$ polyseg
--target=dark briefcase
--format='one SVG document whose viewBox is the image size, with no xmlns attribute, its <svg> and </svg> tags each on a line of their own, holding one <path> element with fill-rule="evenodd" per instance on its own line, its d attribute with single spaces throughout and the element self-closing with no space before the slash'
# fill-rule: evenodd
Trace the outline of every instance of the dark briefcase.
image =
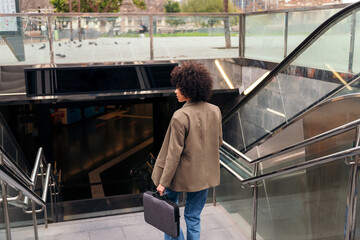
<svg viewBox="0 0 360 240">
<path fill-rule="evenodd" d="M 143 195 L 144 217 L 146 222 L 151 225 L 155 227 L 174 238 L 179 237 L 179 224 L 180 226 L 179 218 L 180 218 L 178 205 L 172 201 L 168 199 L 166 195 L 162 197 L 156 192 L 147 191 Z"/>
</svg>

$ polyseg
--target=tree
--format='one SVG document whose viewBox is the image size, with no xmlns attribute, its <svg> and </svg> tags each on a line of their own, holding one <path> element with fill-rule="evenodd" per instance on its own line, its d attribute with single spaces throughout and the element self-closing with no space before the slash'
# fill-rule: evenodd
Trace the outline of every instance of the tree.
<svg viewBox="0 0 360 240">
<path fill-rule="evenodd" d="M 225 46 L 226 48 L 230 48 L 231 47 L 230 30 L 229 18 L 227 15 L 224 19 L 225 38 Z M 225 13 L 228 13 L 229 8 L 228 1 L 229 0 L 223 0 L 223 8 Z"/>
<path fill-rule="evenodd" d="M 124 0 L 103 0 L 101 1 L 97 0 L 81 0 L 80 3 L 80 12 L 117 12 L 119 11 L 122 4 L 123 4 Z M 56 10 L 56 12 L 69 12 L 69 0 L 55 0 L 51 0 L 51 4 L 53 5 Z M 146 9 L 146 3 L 142 0 L 132 0 L 133 4 L 137 7 L 141 9 Z M 72 9 L 78 9 L 78 0 L 70 0 L 71 1 Z"/>
<path fill-rule="evenodd" d="M 223 0 L 188 0 L 181 4 L 181 8 L 182 12 L 224 12 L 224 9 Z M 228 11 L 230 12 L 234 12 L 236 11 L 235 7 L 232 2 L 228 0 Z"/>
<path fill-rule="evenodd" d="M 233 1 L 227 0 L 188 0 L 182 4 L 181 7 L 183 12 L 223 12 L 227 13 L 230 12 L 234 12 L 236 11 L 235 7 L 232 2 Z M 225 16 L 224 21 L 224 25 L 225 39 L 226 45 L 225 43 L 226 48 L 230 48 L 231 47 L 230 36 L 230 29 L 229 18 Z M 206 21 L 201 23 L 203 24 L 201 25 L 206 25 L 211 27 L 212 28 L 215 24 L 219 22 L 220 21 L 213 18 L 211 18 Z"/>
<path fill-rule="evenodd" d="M 173 1 L 169 0 L 168 2 L 164 4 L 165 12 L 168 13 L 173 13 L 180 12 L 180 6 L 179 2 L 175 1 Z"/>
<path fill-rule="evenodd" d="M 51 4 L 55 7 L 56 12 L 71 12 L 76 9 L 80 12 L 119 12 L 120 8 L 124 1 L 125 0 L 51 0 Z M 146 9 L 146 3 L 142 0 L 132 0 L 133 4 L 137 7 L 141 9 Z M 100 20 L 100 28 L 103 29 L 105 28 L 106 22 L 111 22 L 113 27 L 116 19 L 108 19 L 104 18 Z M 83 40 L 82 39 L 81 32 L 81 23 L 79 18 L 78 21 L 78 25 L 79 41 Z M 70 39 L 73 40 L 72 27 L 72 21 L 70 21 Z M 78 7 L 80 3 L 80 8 Z"/>
<path fill-rule="evenodd" d="M 164 4 L 165 12 L 168 13 L 175 13 L 180 12 L 180 6 L 179 2 L 174 1 L 170 0 L 168 2 Z M 185 24 L 185 21 L 181 18 L 168 16 L 166 21 L 169 25 L 177 27 L 178 25 L 182 25 Z"/>
</svg>

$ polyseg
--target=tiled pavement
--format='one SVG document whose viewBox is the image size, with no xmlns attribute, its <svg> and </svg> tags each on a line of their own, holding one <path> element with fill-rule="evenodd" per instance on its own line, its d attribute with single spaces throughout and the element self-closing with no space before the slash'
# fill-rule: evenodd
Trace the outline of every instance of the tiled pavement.
<svg viewBox="0 0 360 240">
<path fill-rule="evenodd" d="M 46 230 L 43 224 L 38 226 L 39 239 L 44 240 L 102 240 L 104 239 L 109 240 L 117 239 L 122 240 L 148 240 L 163 239 L 163 234 L 155 228 L 147 224 L 144 220 L 142 211 L 138 213 L 127 214 L 81 220 L 77 220 L 65 222 L 49 224 L 49 226 Z M 201 230 L 201 239 L 212 240 L 238 240 L 249 239 L 246 234 L 242 233 L 237 225 L 232 218 L 220 204 L 215 207 L 211 204 L 207 204 L 204 209 L 202 215 Z M 33 227 L 25 227 L 21 228 L 13 228 L 11 233 L 13 240 L 30 240 L 34 239 L 34 234 Z M 186 232 L 184 219 L 181 217 L 181 223 L 184 233 Z M 184 208 L 180 208 L 182 217 Z"/>
</svg>

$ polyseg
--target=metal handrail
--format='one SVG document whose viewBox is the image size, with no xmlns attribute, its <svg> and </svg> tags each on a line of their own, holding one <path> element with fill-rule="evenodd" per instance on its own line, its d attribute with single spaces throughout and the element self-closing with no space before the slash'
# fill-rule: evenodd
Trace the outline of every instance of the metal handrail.
<svg viewBox="0 0 360 240">
<path fill-rule="evenodd" d="M 360 147 L 355 147 L 349 149 L 332 154 L 327 155 L 322 157 L 316 158 L 312 160 L 307 161 L 288 167 L 273 171 L 273 172 L 268 173 L 247 179 L 242 182 L 243 184 L 255 182 L 270 178 L 277 176 L 283 175 L 289 173 L 315 166 L 322 164 L 331 162 L 336 160 L 354 156 L 360 154 Z"/>
<path fill-rule="evenodd" d="M 19 179 L 12 174 L 7 168 L 1 165 L 0 166 L 0 178 L 6 182 L 6 183 L 22 192 L 25 196 L 29 198 L 39 205 L 41 206 L 45 206 L 46 204 L 37 194 Z"/>
<path fill-rule="evenodd" d="M 224 141 L 223 145 L 231 150 L 238 155 L 242 157 L 246 162 L 251 164 L 255 166 L 260 163 L 272 159 L 277 156 L 285 154 L 298 149 L 318 142 L 343 133 L 351 130 L 360 127 L 360 119 L 347 123 L 322 133 L 290 146 L 269 154 L 263 157 L 253 160 L 252 160 L 236 149 Z M 236 177 L 244 184 L 259 181 L 268 178 L 281 175 L 314 166 L 333 161 L 338 159 L 356 155 L 360 153 L 360 147 L 355 147 L 350 149 L 349 149 L 325 156 L 321 157 L 301 163 L 288 167 L 277 170 L 270 173 L 260 175 L 246 179 L 246 180 L 242 177 L 220 160 L 221 165 L 225 167 L 228 171 Z"/>
<path fill-rule="evenodd" d="M 31 176 L 32 185 L 31 188 L 35 188 L 37 180 L 37 176 L 39 175 L 39 170 L 41 170 L 40 176 L 43 177 L 44 173 L 43 172 L 43 166 L 46 165 L 47 167 L 45 179 L 45 182 L 43 178 L 42 180 L 42 198 L 45 203 L 47 199 L 47 196 L 48 188 L 54 186 L 56 192 L 50 194 L 56 195 L 60 192 L 60 188 L 59 187 L 56 179 L 53 173 L 51 168 L 51 164 L 47 164 L 43 152 L 43 148 L 40 147 L 38 151 L 36 159 L 33 170 Z M 36 212 L 41 212 L 47 207 L 45 206 L 40 209 L 36 210 Z M 25 197 L 24 202 L 24 203 L 28 204 L 28 198 Z M 47 227 L 47 216 L 45 216 L 45 227 Z M 27 211 L 24 209 L 25 214 L 26 213 L 32 213 L 32 211 Z M 53 210 L 53 203 L 51 200 L 51 207 Z M 53 183 L 49 184 L 50 179 L 51 179 Z M 45 213 L 46 215 L 46 210 Z"/>
<path fill-rule="evenodd" d="M 243 159 L 250 163 L 253 161 L 253 160 L 248 157 L 244 154 L 242 153 L 238 150 L 229 144 L 227 142 L 223 141 L 223 145 L 227 148 L 234 152 L 238 155 Z"/>
<path fill-rule="evenodd" d="M 351 130 L 355 128 L 359 125 L 360 125 L 360 119 L 351 122 L 340 126 L 312 137 L 298 143 L 294 144 L 275 152 L 269 154 L 254 160 L 250 160 L 250 164 L 254 164 L 268 160 L 278 156 L 298 149 L 318 142 L 326 139 L 340 134 Z"/>
</svg>

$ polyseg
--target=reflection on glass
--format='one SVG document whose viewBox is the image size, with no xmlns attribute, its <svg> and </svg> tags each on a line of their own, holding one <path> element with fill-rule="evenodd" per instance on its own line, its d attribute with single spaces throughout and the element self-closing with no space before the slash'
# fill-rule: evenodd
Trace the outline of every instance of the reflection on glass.
<svg viewBox="0 0 360 240">
<path fill-rule="evenodd" d="M 6 231 L 4 218 L 4 214 L 0 214 L 0 239 L 6 239 Z M 0 211 L 3 212 L 3 204 L 0 204 Z"/>
<path fill-rule="evenodd" d="M 225 169 L 221 168 L 221 175 L 220 173 L 221 180 L 221 184 L 216 189 L 216 198 L 217 202 L 219 202 L 221 206 L 225 208 L 235 222 L 237 226 L 246 237 L 245 239 L 251 239 L 252 212 L 252 205 L 253 201 L 252 194 L 252 188 L 247 185 L 244 185 L 228 172 Z M 241 240 L 240 236 L 238 236 Z"/>
<path fill-rule="evenodd" d="M 276 62 L 280 62 L 284 57 L 284 41 L 285 19 L 285 13 L 278 13 L 274 14 L 266 14 L 260 15 L 246 16 L 245 23 L 246 21 L 245 32 L 245 57 Z"/>
<path fill-rule="evenodd" d="M 359 27 L 355 27 L 355 36 L 354 49 L 353 60 L 353 64 L 352 69 L 353 67 L 353 72 L 358 73 L 360 72 L 360 41 L 358 40 L 360 35 L 360 29 Z M 359 26 L 360 22 L 360 13 L 358 12 L 355 13 L 355 17 L 356 25 L 354 26 Z"/>
<path fill-rule="evenodd" d="M 244 105 L 238 110 L 240 114 L 235 114 L 232 118 L 242 117 L 237 122 L 241 122 L 242 129 L 238 136 L 244 136 L 244 140 L 245 146 L 237 144 L 238 150 L 245 150 L 249 146 L 265 136 L 272 133 L 276 129 L 294 118 L 327 97 L 336 92 L 336 90 L 345 86 L 348 91 L 354 91 L 349 89 L 357 86 L 357 83 L 352 83 L 353 86 L 347 83 L 353 79 L 353 75 L 348 69 L 349 64 L 350 42 L 352 15 L 350 15 L 333 26 L 322 35 L 300 55 L 276 75 L 272 79 L 266 86 Z M 249 18 L 255 23 L 264 22 L 265 16 L 250 16 L 255 18 Z M 256 28 L 249 31 L 254 34 Z M 230 143 L 235 140 L 225 140 Z"/>
<path fill-rule="evenodd" d="M 352 18 L 353 17 L 349 16 L 334 26 L 326 32 L 318 39 L 297 58 L 292 64 L 294 65 L 303 66 L 321 69 L 328 69 L 326 64 L 333 66 L 334 70 L 340 72 L 347 72 L 349 65 L 350 42 L 351 32 Z"/>
<path fill-rule="evenodd" d="M 47 17 L 25 16 L 27 17 L 17 17 L 17 21 L 21 24 L 22 28 L 20 28 L 18 32 L 6 33 L 1 33 L 0 44 L 0 64 L 5 65 L 15 65 L 22 64 L 20 65 L 33 64 L 46 64 L 50 63 L 50 50 L 48 40 Z"/>
<path fill-rule="evenodd" d="M 220 150 L 220 158 L 222 162 L 228 166 L 242 179 L 247 179 L 253 176 L 254 175 L 253 166 L 247 163 L 245 160 L 238 156 L 236 156 L 225 148 L 226 147 L 222 147 Z"/>
<path fill-rule="evenodd" d="M 346 210 L 347 188 L 349 169 L 343 159 L 336 162 L 320 167 L 315 167 L 305 170 L 270 179 L 262 182 L 259 187 L 257 230 L 258 234 L 264 239 L 270 239 L 287 240 L 291 236 L 296 236 L 296 239 L 342 239 L 344 233 Z M 336 174 L 329 175 L 329 172 L 336 172 Z"/>
<path fill-rule="evenodd" d="M 15 139 L 11 133 L 9 128 L 8 128 L 6 123 L 1 114 L 0 117 L 0 126 L 1 130 L 0 134 L 2 135 L 1 137 L 0 148 L 7 154 L 7 158 L 10 158 L 11 162 L 15 164 L 28 176 L 30 176 L 32 169 L 30 169 L 28 161 L 23 154 L 19 146 L 15 140 Z"/>
<path fill-rule="evenodd" d="M 225 38 L 224 17 L 192 16 L 158 16 L 153 18 L 154 34 L 154 51 L 155 59 L 159 60 L 166 59 L 195 59 L 227 57 L 227 58 L 238 57 L 239 53 L 238 47 L 239 41 L 239 37 L 238 35 L 239 29 L 238 25 L 239 21 L 237 16 L 233 16 L 229 17 L 230 27 L 230 36 L 231 46 L 226 49 Z"/>
<path fill-rule="evenodd" d="M 321 10 L 297 12 L 289 12 L 288 19 L 288 33 L 287 54 L 288 54 L 292 51 L 312 32 L 326 20 L 341 9 L 330 9 L 328 10 Z"/>
<path fill-rule="evenodd" d="M 123 17 L 83 17 L 79 18 L 59 17 L 51 19 L 54 27 L 54 54 L 56 63 L 76 63 L 131 61 L 150 60 L 150 43 L 148 31 L 143 32 L 144 25 L 148 30 L 148 17 L 121 16 Z"/>
</svg>

